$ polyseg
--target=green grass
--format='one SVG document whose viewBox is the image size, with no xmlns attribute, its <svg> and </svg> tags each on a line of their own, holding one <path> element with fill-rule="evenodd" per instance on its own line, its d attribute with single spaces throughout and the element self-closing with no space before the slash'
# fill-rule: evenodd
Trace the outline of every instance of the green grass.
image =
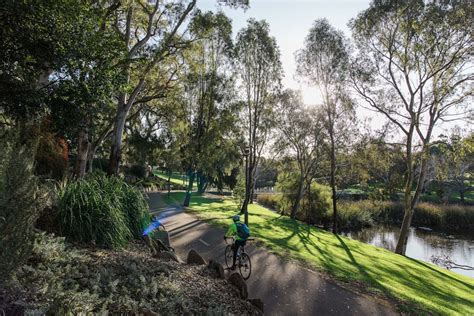
<svg viewBox="0 0 474 316">
<path fill-rule="evenodd" d="M 413 308 L 437 314 L 458 315 L 470 315 L 474 310 L 474 279 L 457 274 L 425 262 L 394 254 L 390 251 L 340 236 L 336 236 L 329 232 L 294 221 L 285 216 L 281 216 L 263 207 L 254 204 L 249 206 L 249 221 L 252 234 L 267 245 L 275 253 L 299 260 L 317 270 L 324 271 L 344 281 L 356 281 L 365 283 L 369 289 L 403 301 L 398 307 L 413 312 Z M 201 218 L 215 224 L 227 227 L 230 222 L 230 217 L 237 212 L 237 206 L 231 199 L 211 199 L 194 195 L 191 201 L 190 210 L 194 212 Z M 175 193 L 165 202 L 182 201 L 183 193 Z"/>
<path fill-rule="evenodd" d="M 180 173 L 176 172 L 172 172 L 170 179 L 171 183 L 173 183 L 187 186 L 189 181 L 188 182 L 189 177 L 187 175 L 183 175 Z M 164 172 L 156 170 L 152 172 L 154 173 L 154 175 L 163 179 L 168 180 L 168 174 Z M 194 180 L 193 188 L 197 188 L 196 180 L 195 182 Z M 183 185 L 183 177 L 185 181 Z"/>
</svg>

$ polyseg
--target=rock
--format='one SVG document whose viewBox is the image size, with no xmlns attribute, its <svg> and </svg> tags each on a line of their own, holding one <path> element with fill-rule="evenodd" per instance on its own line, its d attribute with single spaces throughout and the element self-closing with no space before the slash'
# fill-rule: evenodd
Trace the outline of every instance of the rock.
<svg viewBox="0 0 474 316">
<path fill-rule="evenodd" d="M 208 269 L 209 269 L 214 273 L 215 273 L 218 278 L 224 279 L 225 277 L 224 269 L 222 265 L 212 259 L 209 260 Z"/>
<path fill-rule="evenodd" d="M 198 252 L 193 249 L 189 251 L 186 262 L 189 264 L 205 265 L 206 263 L 206 262 L 203 258 Z"/>
<path fill-rule="evenodd" d="M 236 287 L 238 291 L 241 298 L 243 299 L 247 299 L 248 295 L 248 291 L 247 286 L 244 280 L 240 274 L 236 272 L 235 272 L 231 274 L 227 280 L 229 283 Z"/>
<path fill-rule="evenodd" d="M 262 315 L 264 312 L 264 304 L 262 300 L 257 298 L 253 298 L 255 299 L 248 299 L 249 304 L 250 303 L 258 309 L 261 313 Z"/>
<path fill-rule="evenodd" d="M 169 261 L 174 261 L 180 263 L 180 261 L 176 254 L 174 252 L 168 251 L 163 251 L 155 254 L 154 257 L 158 258 L 162 260 Z"/>
</svg>

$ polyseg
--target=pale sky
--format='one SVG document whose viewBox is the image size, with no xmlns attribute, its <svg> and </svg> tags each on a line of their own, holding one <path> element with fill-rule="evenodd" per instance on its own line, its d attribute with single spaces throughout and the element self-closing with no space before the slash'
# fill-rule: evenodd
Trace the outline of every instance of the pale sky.
<svg viewBox="0 0 474 316">
<path fill-rule="evenodd" d="M 356 17 L 357 13 L 367 8 L 370 0 L 250 0 L 250 8 L 245 11 L 241 9 L 232 9 L 224 6 L 218 6 L 216 0 L 202 0 L 197 2 L 197 7 L 204 11 L 211 10 L 216 11 L 218 7 L 222 8 L 225 13 L 232 21 L 234 38 L 240 29 L 246 26 L 248 19 L 252 17 L 258 20 L 264 19 L 270 24 L 270 34 L 275 37 L 281 52 L 281 59 L 285 75 L 283 82 L 284 88 L 301 89 L 305 104 L 311 105 L 319 103 L 320 97 L 315 88 L 299 83 L 294 77 L 296 68 L 294 52 L 304 46 L 304 40 L 310 28 L 315 20 L 321 18 L 327 18 L 332 25 L 345 33 L 350 38 L 350 31 L 347 25 L 350 19 Z"/>
<path fill-rule="evenodd" d="M 234 38 L 239 30 L 245 27 L 249 18 L 260 20 L 264 19 L 269 23 L 271 36 L 275 37 L 281 53 L 281 60 L 284 70 L 283 87 L 301 90 L 305 104 L 312 105 L 319 104 L 321 99 L 316 88 L 299 82 L 295 76 L 296 71 L 295 52 L 303 47 L 305 38 L 314 21 L 321 18 L 326 18 L 335 28 L 343 31 L 347 37 L 351 38 L 351 32 L 347 24 L 351 19 L 356 17 L 358 13 L 368 8 L 370 0 L 250 0 L 250 8 L 245 11 L 241 9 L 233 9 L 226 6 L 218 6 L 216 0 L 197 0 L 197 7 L 203 11 L 211 10 L 215 12 L 220 9 L 232 20 Z M 379 128 L 386 120 L 382 115 L 359 107 L 357 111 L 359 118 L 372 118 L 371 122 L 372 128 Z M 436 128 L 436 134 L 444 133 L 457 123 L 451 123 L 444 126 Z M 458 125 L 469 128 L 464 122 L 457 122 Z"/>
</svg>

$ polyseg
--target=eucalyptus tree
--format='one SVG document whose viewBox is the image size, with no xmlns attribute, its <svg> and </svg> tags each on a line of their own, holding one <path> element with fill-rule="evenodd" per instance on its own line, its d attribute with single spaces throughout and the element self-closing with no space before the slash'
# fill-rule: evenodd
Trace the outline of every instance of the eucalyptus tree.
<svg viewBox="0 0 474 316">
<path fill-rule="evenodd" d="M 434 129 L 441 123 L 465 116 L 472 121 L 472 109 L 466 108 L 472 100 L 474 75 L 472 71 L 474 51 L 472 25 L 474 10 L 471 1 L 438 1 L 375 1 L 352 22 L 353 36 L 359 52 L 354 64 L 353 87 L 360 97 L 370 108 L 379 112 L 396 127 L 404 140 L 406 170 L 404 190 L 404 203 L 405 213 L 395 253 L 405 254 L 408 232 L 414 211 L 424 187 L 427 173 L 429 153 Z M 415 157 L 419 156 L 419 171 L 415 172 Z M 419 145 L 421 153 L 417 156 L 414 147 Z"/>
<path fill-rule="evenodd" d="M 197 176 L 199 193 L 204 192 L 208 182 L 208 178 L 213 176 L 217 166 L 223 167 L 227 164 L 232 165 L 235 156 L 236 124 L 238 103 L 234 102 L 234 91 L 233 66 L 231 57 L 233 44 L 231 38 L 232 28 L 230 19 L 222 13 L 207 13 L 195 15 L 190 28 L 192 36 L 197 39 L 193 44 L 192 48 L 186 52 L 187 68 L 187 76 L 185 80 L 185 99 L 187 103 L 189 128 L 184 149 L 184 164 L 189 176 L 188 188 L 183 205 L 189 205 L 193 184 Z"/>
<path fill-rule="evenodd" d="M 240 213 L 245 213 L 245 222 L 248 223 L 248 213 L 247 209 L 251 191 L 254 186 L 255 174 L 265 145 L 268 139 L 273 119 L 273 107 L 281 86 L 280 82 L 283 75 L 279 48 L 274 37 L 270 36 L 269 24 L 265 20 L 259 21 L 250 18 L 246 27 L 239 31 L 236 38 L 235 53 L 236 70 L 238 75 L 242 100 L 244 107 L 242 114 L 242 123 L 246 141 L 249 150 L 248 159 L 248 167 L 246 171 L 246 192 Z"/>
<path fill-rule="evenodd" d="M 66 1 L 18 2 L 6 1 L 1 11 L 1 22 L 7 24 L 2 28 L 2 64 L 0 84 L 2 91 L 2 107 L 6 112 L 22 119 L 48 115 L 54 126 L 56 133 L 71 140 L 73 145 L 78 144 L 78 156 L 75 173 L 81 178 L 85 171 L 88 142 L 87 134 L 93 132 L 96 121 L 108 111 L 118 80 L 119 75 L 116 66 L 120 59 L 120 43 L 115 35 L 102 27 L 110 18 L 110 7 L 95 5 L 90 1 Z"/>
<path fill-rule="evenodd" d="M 112 144 L 109 165 L 109 174 L 117 174 L 121 157 L 122 142 L 126 120 L 132 109 L 138 105 L 161 97 L 169 84 L 175 77 L 180 65 L 179 53 L 188 46 L 189 42 L 179 31 L 186 25 L 185 20 L 191 13 L 196 4 L 196 0 L 189 1 L 183 0 L 173 2 L 134 0 L 118 6 L 114 12 L 115 20 L 111 25 L 121 37 L 125 48 L 126 60 L 120 65 L 124 78 L 123 83 L 124 89 L 119 89 L 117 96 L 117 107 L 112 136 Z M 151 89 L 150 77 L 161 71 L 165 73 L 166 79 L 159 81 L 156 87 Z"/>
<path fill-rule="evenodd" d="M 333 232 L 337 234 L 338 226 L 336 178 L 337 168 L 337 152 L 349 135 L 351 125 L 354 121 L 355 114 L 352 101 L 346 88 L 346 80 L 349 68 L 349 45 L 342 32 L 332 27 L 326 19 L 315 20 L 305 40 L 304 48 L 296 52 L 297 71 L 298 75 L 309 83 L 317 87 L 322 97 L 322 109 L 324 113 L 324 127 L 327 132 L 329 141 L 330 175 L 330 183 L 332 190 L 333 214 Z"/>
<path fill-rule="evenodd" d="M 321 113 L 316 109 L 310 109 L 304 106 L 301 95 L 293 90 L 287 90 L 282 93 L 277 110 L 279 114 L 276 120 L 278 132 L 277 133 L 277 140 L 275 144 L 275 149 L 280 153 L 288 153 L 296 162 L 299 171 L 297 189 L 291 210 L 290 217 L 294 219 L 298 211 L 302 199 L 316 172 L 318 166 L 323 156 L 325 144 L 324 143 L 325 139 L 323 122 Z"/>
</svg>

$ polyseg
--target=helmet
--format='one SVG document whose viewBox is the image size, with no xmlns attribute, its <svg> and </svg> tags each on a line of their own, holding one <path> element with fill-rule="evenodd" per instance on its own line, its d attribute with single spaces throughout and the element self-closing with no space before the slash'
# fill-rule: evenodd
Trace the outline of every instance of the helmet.
<svg viewBox="0 0 474 316">
<path fill-rule="evenodd" d="M 240 216 L 238 215 L 234 215 L 232 218 L 234 222 L 240 221 Z"/>
</svg>

